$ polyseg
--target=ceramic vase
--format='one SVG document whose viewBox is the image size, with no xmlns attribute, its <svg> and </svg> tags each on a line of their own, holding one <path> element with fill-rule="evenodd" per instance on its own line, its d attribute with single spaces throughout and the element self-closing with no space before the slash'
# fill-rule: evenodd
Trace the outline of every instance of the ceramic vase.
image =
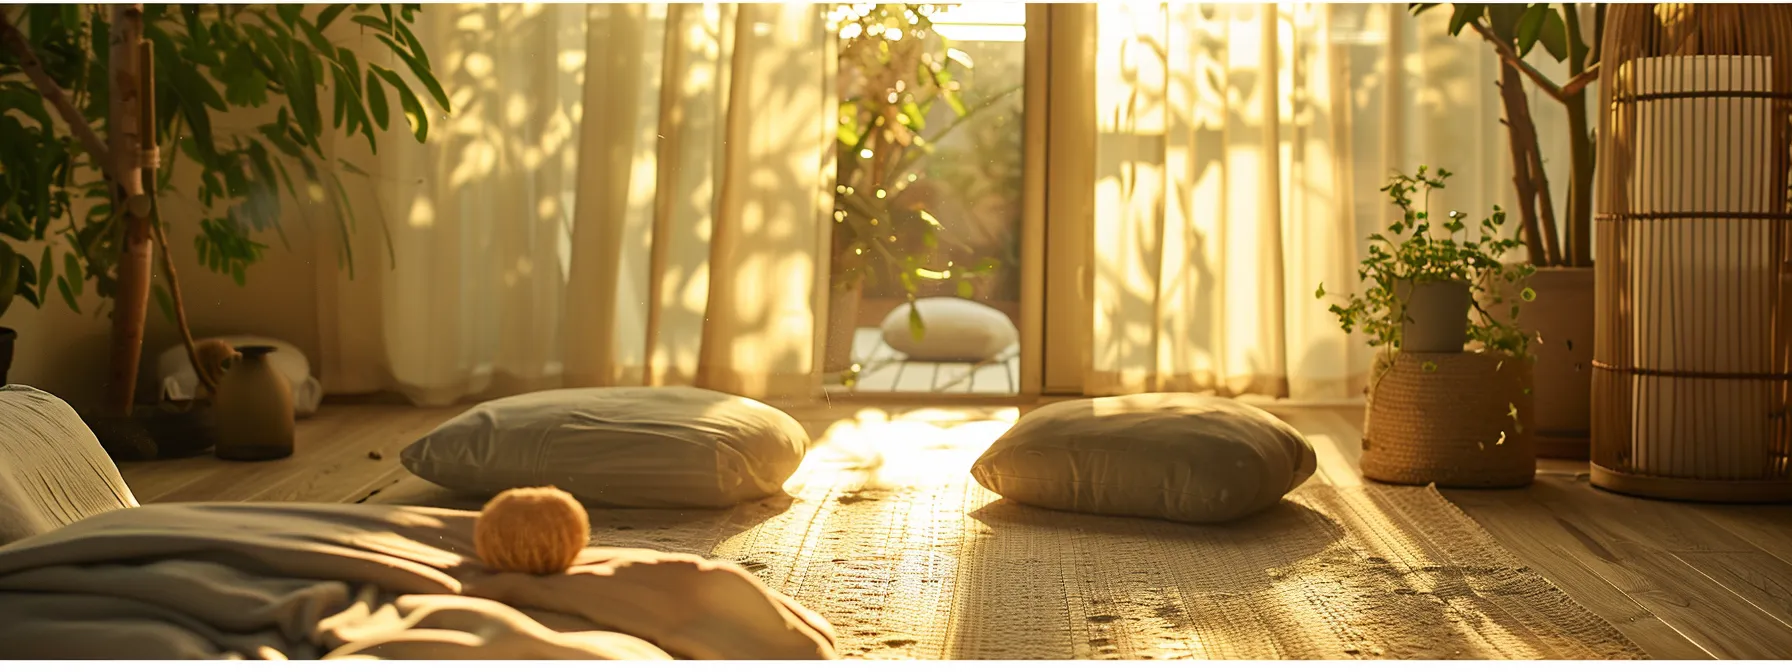
<svg viewBox="0 0 1792 672">
<path fill-rule="evenodd" d="M 266 356 L 277 349 L 270 346 L 244 346 L 237 348 L 238 354 L 230 358 L 213 400 L 212 413 L 216 436 L 216 457 L 227 460 L 248 461 L 279 459 L 291 456 L 294 448 L 294 412 L 290 383 L 273 368 Z"/>
<path fill-rule="evenodd" d="M 1397 298 L 1405 304 L 1405 321 L 1401 326 L 1400 351 L 1416 353 L 1461 353 L 1467 341 L 1468 316 L 1471 300 L 1470 285 L 1459 281 L 1420 281 L 1400 280 L 1395 283 L 1393 289 Z"/>
</svg>

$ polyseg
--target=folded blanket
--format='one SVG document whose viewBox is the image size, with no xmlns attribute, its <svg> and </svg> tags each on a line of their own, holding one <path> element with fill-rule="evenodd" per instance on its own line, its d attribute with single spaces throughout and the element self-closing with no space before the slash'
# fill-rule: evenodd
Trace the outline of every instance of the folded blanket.
<svg viewBox="0 0 1792 672">
<path fill-rule="evenodd" d="M 472 532 L 477 513 L 415 507 L 338 504 L 161 504 L 104 513 L 0 549 L 0 657 L 30 659 L 304 659 L 365 657 L 403 659 L 834 659 L 834 635 L 826 621 L 729 562 L 640 549 L 588 547 L 566 573 L 544 576 L 490 572 L 475 558 Z"/>
</svg>

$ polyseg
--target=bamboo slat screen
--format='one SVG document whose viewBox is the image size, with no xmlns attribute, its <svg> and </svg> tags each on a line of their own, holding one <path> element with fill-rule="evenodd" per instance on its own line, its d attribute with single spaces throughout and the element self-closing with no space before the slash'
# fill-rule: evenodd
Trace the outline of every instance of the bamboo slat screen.
<svg viewBox="0 0 1792 672">
<path fill-rule="evenodd" d="M 1602 38 L 1596 237 L 1596 335 L 1593 379 L 1592 482 L 1599 487 L 1638 495 L 1704 501 L 1792 500 L 1792 424 L 1787 415 L 1792 337 L 1792 187 L 1792 113 L 1792 5 L 1612 4 Z"/>
</svg>

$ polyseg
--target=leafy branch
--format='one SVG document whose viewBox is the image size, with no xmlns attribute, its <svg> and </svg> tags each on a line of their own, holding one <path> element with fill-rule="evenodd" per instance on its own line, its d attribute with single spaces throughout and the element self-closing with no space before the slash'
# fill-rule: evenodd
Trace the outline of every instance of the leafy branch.
<svg viewBox="0 0 1792 672">
<path fill-rule="evenodd" d="M 894 276 L 910 302 L 910 326 L 917 336 L 925 329 L 913 304 L 925 283 L 954 282 L 959 296 L 969 298 L 974 292 L 973 280 L 992 274 L 999 264 L 993 259 L 982 259 L 965 269 L 948 260 L 943 268 L 932 267 L 942 242 L 964 252 L 971 249 L 920 203 L 900 204 L 899 197 L 925 178 L 914 165 L 933 154 L 941 141 L 1021 89 L 1017 86 L 998 91 L 971 106 L 964 99 L 963 77 L 975 67 L 970 57 L 932 30 L 931 16 L 943 6 L 912 4 L 838 5 L 834 16 L 842 38 L 839 56 L 842 95 L 836 145 L 839 173 L 835 193 L 833 275 L 835 284 L 848 287 L 875 280 L 881 269 Z M 937 105 L 943 105 L 952 113 L 949 121 L 930 130 L 928 120 Z"/>
</svg>

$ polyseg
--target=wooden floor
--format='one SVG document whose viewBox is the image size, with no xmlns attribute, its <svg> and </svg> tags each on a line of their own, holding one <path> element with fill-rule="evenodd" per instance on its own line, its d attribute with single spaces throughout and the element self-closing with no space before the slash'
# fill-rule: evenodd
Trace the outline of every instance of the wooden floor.
<svg viewBox="0 0 1792 672">
<path fill-rule="evenodd" d="M 1655 658 L 1792 659 L 1792 507 L 1680 504 L 1627 497 L 1590 488 L 1583 463 L 1545 461 L 1534 486 L 1517 490 L 1446 490 L 1445 495 L 1476 520 L 1515 555 L 1589 609 L 1612 623 Z M 126 480 L 140 501 L 291 501 L 358 502 L 399 481 L 404 474 L 396 454 L 405 444 L 462 410 L 370 405 L 327 405 L 314 417 L 300 422 L 297 454 L 290 459 L 265 463 L 227 463 L 207 457 L 120 465 Z M 1319 453 L 1320 477 L 1339 485 L 1360 483 L 1361 408 L 1275 406 L 1271 409 L 1307 434 Z M 791 411 L 817 437 L 832 423 L 852 417 L 858 409 L 838 405 Z"/>
</svg>

